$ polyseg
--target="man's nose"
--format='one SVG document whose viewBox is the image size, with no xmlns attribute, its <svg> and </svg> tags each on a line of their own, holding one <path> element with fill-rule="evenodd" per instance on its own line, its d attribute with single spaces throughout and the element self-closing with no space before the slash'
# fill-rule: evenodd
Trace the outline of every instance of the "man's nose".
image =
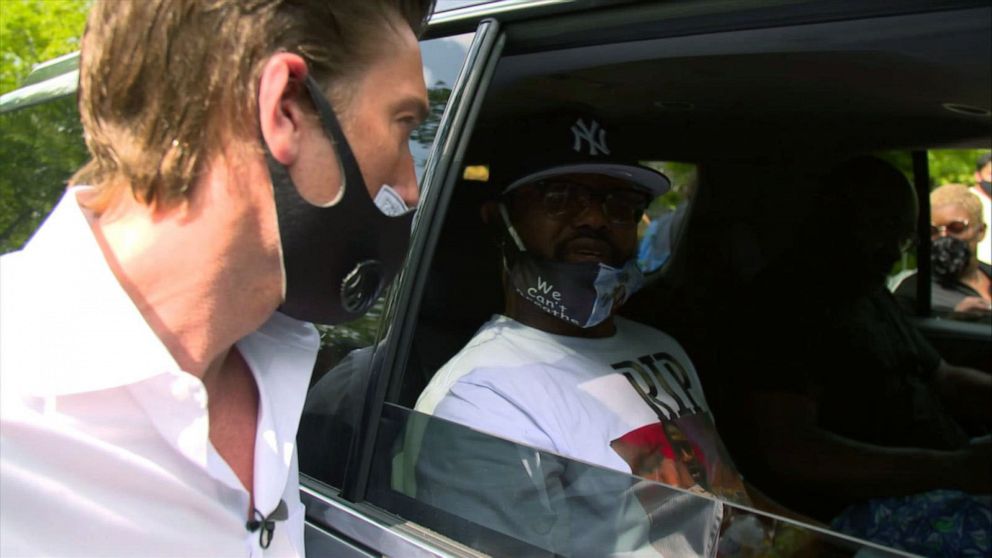
<svg viewBox="0 0 992 558">
<path fill-rule="evenodd" d="M 399 175 L 393 187 L 401 197 L 408 207 L 413 208 L 417 206 L 419 202 L 419 187 L 412 155 L 411 153 L 407 152 L 406 156 L 400 165 Z"/>
<path fill-rule="evenodd" d="M 580 208 L 573 219 L 572 226 L 577 227 L 584 226 L 596 229 L 605 228 L 609 225 L 609 219 L 605 212 L 602 200 L 595 197 L 584 197 L 581 201 Z"/>
</svg>

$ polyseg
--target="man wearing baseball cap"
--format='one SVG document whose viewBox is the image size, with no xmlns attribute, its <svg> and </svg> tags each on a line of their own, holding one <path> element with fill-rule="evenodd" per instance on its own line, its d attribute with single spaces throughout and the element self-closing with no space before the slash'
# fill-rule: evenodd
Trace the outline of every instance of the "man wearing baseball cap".
<svg viewBox="0 0 992 558">
<path fill-rule="evenodd" d="M 417 402 L 415 410 L 568 458 L 739 503 L 749 503 L 742 481 L 718 437 L 694 366 L 678 342 L 662 331 L 619 317 L 615 311 L 642 285 L 642 275 L 636 264 L 637 225 L 650 201 L 670 190 L 666 176 L 622 158 L 616 149 L 622 130 L 607 129 L 601 119 L 580 115 L 537 119 L 514 127 L 533 148 L 512 154 L 518 159 L 491 164 L 491 176 L 501 194 L 482 208 L 482 219 L 493 228 L 501 251 L 505 306 L 503 313 L 492 317 L 465 347 L 438 371 Z M 616 548 L 559 548 L 554 541 L 588 540 L 601 545 L 603 537 L 589 535 L 588 529 L 603 529 L 602 521 L 581 522 L 576 508 L 548 506 L 553 528 L 524 511 L 542 499 L 516 486 L 499 496 L 474 497 L 475 505 L 460 505 L 483 488 L 453 486 L 451 479 L 464 478 L 465 446 L 453 451 L 451 436 L 440 436 L 427 429 L 417 465 L 418 497 L 464 513 L 475 513 L 476 521 L 564 554 L 593 555 L 601 551 L 628 551 L 649 544 L 665 555 L 710 555 L 717 536 L 723 507 L 710 499 L 694 498 L 678 490 L 643 507 L 641 518 L 650 525 L 639 543 L 614 541 Z M 583 497 L 582 509 L 618 506 L 616 496 Z M 500 470 L 494 455 L 480 455 L 478 461 L 491 471 Z M 505 513 L 479 511 L 479 505 L 517 512 Z M 551 535 L 570 521 L 570 535 Z M 673 441 L 674 430 L 685 435 Z"/>
</svg>

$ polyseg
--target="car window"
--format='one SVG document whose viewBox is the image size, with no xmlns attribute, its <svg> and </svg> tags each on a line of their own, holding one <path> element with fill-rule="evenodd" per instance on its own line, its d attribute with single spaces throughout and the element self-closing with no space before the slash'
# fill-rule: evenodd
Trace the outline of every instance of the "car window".
<svg viewBox="0 0 992 558">
<path fill-rule="evenodd" d="M 646 211 L 638 230 L 638 265 L 643 272 L 649 275 L 660 273 L 676 252 L 678 243 L 681 237 L 697 185 L 698 172 L 695 164 L 683 162 L 649 161 L 639 161 L 643 165 L 665 174 L 670 179 L 672 186 L 669 192 L 653 201 Z"/>
<path fill-rule="evenodd" d="M 710 498 L 616 471 L 597 467 L 499 438 L 451 422 L 412 411 L 396 405 L 386 405 L 377 446 L 378 464 L 371 473 L 368 500 L 398 515 L 492 556 L 528 555 L 533 556 L 696 555 L 745 556 L 779 555 L 896 556 L 902 554 L 741 506 L 714 503 Z"/>
<path fill-rule="evenodd" d="M 322 349 L 318 357 L 298 436 L 301 472 L 334 487 L 341 487 L 353 437 L 365 403 L 370 369 L 377 358 L 376 341 L 380 339 L 385 326 L 383 319 L 388 292 L 381 298 L 367 315 L 346 325 L 331 327 L 321 327 Z M 422 185 L 425 170 L 441 120 L 475 34 L 466 33 L 458 35 L 422 41 L 421 48 L 430 107 L 428 118 L 411 136 L 409 144 L 414 159 L 417 175 Z"/>
<path fill-rule="evenodd" d="M 901 259 L 891 271 L 888 285 L 908 312 L 963 322 L 989 323 L 992 319 L 989 301 L 992 295 L 987 286 L 991 272 L 992 252 L 988 230 L 989 212 L 992 208 L 992 199 L 982 186 L 983 172 L 988 172 L 983 162 L 989 151 L 977 149 L 932 149 L 927 151 L 928 175 L 925 182 L 927 190 L 920 202 L 924 212 L 915 242 L 904 246 Z M 911 167 L 910 155 L 905 152 L 890 152 L 883 156 L 904 170 Z M 929 287 L 929 307 L 921 306 L 921 293 Z M 930 264 L 924 268 L 917 264 L 924 257 Z"/>
<path fill-rule="evenodd" d="M 415 323 L 406 325 L 379 426 L 366 497 L 374 505 L 493 555 L 576 552 L 566 544 L 589 532 L 581 515 L 596 506 L 595 487 L 583 492 L 585 473 L 622 508 L 620 493 L 638 481 L 618 465 L 623 482 L 586 471 L 577 458 L 529 449 L 558 447 L 526 442 L 542 434 L 532 427 L 510 444 L 485 427 L 460 439 L 453 425 L 412 413 L 424 389 L 494 314 L 503 312 L 503 262 L 479 209 L 495 195 L 487 164 L 498 151 L 537 161 L 545 151 L 527 144 L 525 118 L 567 107 L 590 107 L 615 118 L 638 137 L 624 146 L 643 163 L 696 175 L 690 214 L 670 261 L 686 261 L 665 273 L 621 312 L 676 338 L 691 357 L 729 453 L 742 474 L 783 505 L 829 524 L 854 502 L 875 514 L 883 492 L 864 482 L 858 492 L 829 489 L 830 473 L 791 456 L 798 417 L 862 444 L 932 447 L 959 441 L 947 415 L 936 418 L 912 439 L 905 409 L 939 409 L 935 396 L 920 380 L 933 372 L 941 357 L 904 318 L 890 292 L 876 293 L 891 263 L 864 249 L 871 269 L 855 270 L 867 241 L 853 225 L 856 219 L 869 222 L 894 200 L 878 198 L 864 205 L 844 201 L 855 179 L 829 183 L 830 172 L 858 156 L 958 136 L 964 145 L 974 144 L 979 125 L 973 120 L 957 128 L 951 117 L 934 110 L 935 129 L 903 126 L 907 90 L 877 76 L 874 68 L 899 59 L 906 76 L 918 76 L 919 36 L 929 36 L 935 23 L 967 27 L 971 14 L 953 14 L 945 20 L 918 13 L 891 17 L 905 37 L 879 36 L 868 20 L 735 30 L 724 27 L 702 37 L 652 36 L 649 28 L 630 25 L 641 6 L 605 14 L 596 27 L 578 17 L 508 26 L 506 55 L 499 61 L 468 146 L 464 150 L 444 213 L 431 215 L 439 230 L 413 298 Z M 613 522 L 589 539 L 594 554 L 636 550 L 637 529 Z M 458 386 L 497 401 L 506 394 L 488 381 L 503 368 L 496 361 L 489 373 Z M 516 388 L 553 407 L 561 394 L 522 378 Z M 913 153 L 904 150 L 886 161 L 915 182 Z M 676 212 L 685 199 L 677 197 L 648 209 L 651 223 Z M 865 270 L 877 299 L 841 300 L 848 291 L 857 296 Z M 578 412 L 561 429 L 580 432 L 596 421 Z M 912 251 L 901 254 L 895 273 L 914 269 Z M 857 473 L 868 461 L 865 455 L 854 455 L 844 464 Z M 751 530 L 752 519 L 722 528 L 728 534 Z M 493 407 L 461 398 L 485 417 Z M 894 361 L 893 381 L 875 372 Z M 808 403 L 818 390 L 826 393 L 821 407 Z M 953 37 L 972 40 L 985 34 L 962 31 Z M 701 506 L 709 497 L 695 494 L 685 497 Z M 687 533 L 701 524 L 675 522 Z M 856 543 L 837 554 L 857 554 Z M 856 82 L 859 95 L 846 92 Z"/>
</svg>

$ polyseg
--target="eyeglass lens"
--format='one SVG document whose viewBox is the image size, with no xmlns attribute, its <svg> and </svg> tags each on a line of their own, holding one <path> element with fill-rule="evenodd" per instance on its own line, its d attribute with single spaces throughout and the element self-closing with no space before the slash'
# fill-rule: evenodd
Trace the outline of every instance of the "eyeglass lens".
<svg viewBox="0 0 992 558">
<path fill-rule="evenodd" d="M 648 203 L 646 195 L 631 190 L 625 191 L 589 188 L 583 185 L 565 182 L 548 182 L 543 185 L 543 196 L 542 200 L 545 211 L 550 217 L 559 218 L 572 217 L 579 214 L 595 203 L 599 203 L 605 216 L 614 224 L 631 225 L 638 223 Z"/>
<path fill-rule="evenodd" d="M 945 225 L 931 225 L 931 236 L 936 237 L 945 233 L 955 235 L 964 233 L 967 229 L 969 224 L 965 221 L 953 221 Z"/>
</svg>

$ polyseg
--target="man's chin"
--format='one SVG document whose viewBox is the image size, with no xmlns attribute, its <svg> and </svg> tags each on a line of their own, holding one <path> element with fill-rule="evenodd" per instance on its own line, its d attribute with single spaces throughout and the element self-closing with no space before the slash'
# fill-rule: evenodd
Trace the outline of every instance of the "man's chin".
<svg viewBox="0 0 992 558">
<path fill-rule="evenodd" d="M 608 258 L 599 255 L 581 254 L 567 256 L 564 261 L 568 263 L 590 263 L 610 265 Z"/>
</svg>

